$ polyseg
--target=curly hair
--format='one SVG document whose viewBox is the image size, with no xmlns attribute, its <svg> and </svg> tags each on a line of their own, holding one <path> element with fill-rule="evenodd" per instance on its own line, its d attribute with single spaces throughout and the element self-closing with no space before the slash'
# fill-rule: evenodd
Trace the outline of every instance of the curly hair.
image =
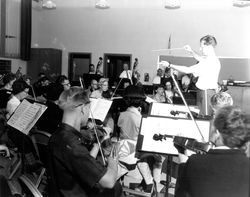
<svg viewBox="0 0 250 197">
<path fill-rule="evenodd" d="M 5 85 L 9 83 L 11 81 L 16 79 L 16 75 L 13 73 L 9 73 L 5 75 L 3 79 L 3 85 Z"/>
<path fill-rule="evenodd" d="M 215 128 L 218 129 L 218 130 L 222 137 L 223 141 L 223 143 L 227 146 L 231 148 L 242 148 L 250 139 L 250 114 L 246 114 L 239 109 L 238 107 L 232 106 L 227 106 L 220 108 L 217 112 L 215 117 L 214 124 Z"/>
<path fill-rule="evenodd" d="M 12 88 L 13 90 L 12 91 L 13 95 L 15 95 L 25 90 L 25 89 L 29 89 L 30 86 L 22 79 L 19 79 L 17 80 L 13 83 Z"/>
<path fill-rule="evenodd" d="M 103 85 L 105 82 L 109 82 L 109 79 L 107 78 L 100 78 L 98 84 L 99 82 L 99 86 Z"/>
<path fill-rule="evenodd" d="M 220 93 L 215 93 L 211 98 L 210 100 L 212 108 L 216 109 L 216 110 L 221 107 L 228 106 L 234 105 L 233 104 L 233 100 L 230 94 L 229 94 L 225 92 L 218 92 Z"/>
<path fill-rule="evenodd" d="M 65 75 L 61 75 L 57 77 L 56 82 L 56 83 L 61 84 L 66 80 L 68 80 L 68 79 Z"/>
</svg>

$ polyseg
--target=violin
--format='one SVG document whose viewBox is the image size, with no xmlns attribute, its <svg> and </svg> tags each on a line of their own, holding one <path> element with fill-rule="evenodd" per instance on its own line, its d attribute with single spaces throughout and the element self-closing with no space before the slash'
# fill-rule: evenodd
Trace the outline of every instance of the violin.
<svg viewBox="0 0 250 197">
<path fill-rule="evenodd" d="M 196 139 L 184 137 L 178 136 L 166 135 L 158 134 L 154 134 L 153 139 L 153 140 L 158 141 L 166 140 L 166 138 L 172 138 L 174 144 L 183 148 L 191 150 L 197 153 L 203 154 L 208 152 L 213 146 L 211 142 L 203 143 L 205 142 L 198 142 Z"/>
<path fill-rule="evenodd" d="M 95 133 L 94 128 L 91 129 L 83 128 L 80 130 L 86 130 L 81 132 L 81 133 L 83 137 L 83 142 L 85 146 L 86 146 L 88 150 L 91 150 L 94 143 L 98 143 L 97 138 Z M 107 148 L 112 145 L 111 139 L 109 138 L 103 140 L 107 133 L 104 128 L 98 125 L 96 126 L 96 130 L 98 138 L 98 139 L 101 143 L 101 147 L 105 150 L 110 148 Z M 107 151 L 105 153 L 109 154 Z"/>
<path fill-rule="evenodd" d="M 208 115 L 199 115 L 198 113 L 191 111 L 192 116 L 197 119 L 199 119 L 210 120 L 212 117 Z M 170 113 L 170 114 L 174 116 L 178 115 L 183 114 L 187 116 L 187 118 L 191 119 L 191 117 L 189 113 L 188 112 L 171 110 Z"/>
<path fill-rule="evenodd" d="M 106 131 L 100 126 L 96 126 L 96 128 L 97 136 L 96 138 L 96 135 L 94 129 L 95 128 L 90 129 L 85 127 L 83 128 L 81 128 L 81 132 L 83 139 L 84 145 L 86 145 L 86 147 L 91 149 L 91 148 L 95 142 L 96 144 L 97 142 L 97 138 L 98 137 L 99 142 L 100 141 L 102 141 L 104 136 L 106 135 Z"/>
</svg>

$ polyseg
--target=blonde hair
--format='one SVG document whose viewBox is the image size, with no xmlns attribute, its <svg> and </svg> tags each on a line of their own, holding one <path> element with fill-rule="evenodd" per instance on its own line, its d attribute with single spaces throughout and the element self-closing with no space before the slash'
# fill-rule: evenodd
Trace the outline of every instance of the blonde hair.
<svg viewBox="0 0 250 197">
<path fill-rule="evenodd" d="M 100 78 L 99 81 L 99 86 L 101 86 L 104 82 L 108 82 L 110 80 L 107 78 Z"/>
<path fill-rule="evenodd" d="M 82 104 L 86 104 L 90 102 L 88 95 L 88 94 L 85 90 L 80 87 L 79 87 L 73 86 L 75 87 L 70 87 L 70 89 L 63 91 L 60 96 L 58 102 L 59 107 L 64 110 L 74 109 L 76 107 Z"/>
</svg>

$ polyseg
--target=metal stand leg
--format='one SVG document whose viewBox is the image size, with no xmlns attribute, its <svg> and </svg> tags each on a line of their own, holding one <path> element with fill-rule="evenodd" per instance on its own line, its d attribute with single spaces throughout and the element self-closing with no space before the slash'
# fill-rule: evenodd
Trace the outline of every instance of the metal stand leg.
<svg viewBox="0 0 250 197">
<path fill-rule="evenodd" d="M 166 180 L 166 188 L 165 197 L 168 197 L 169 187 L 171 182 L 172 172 L 172 168 L 173 156 L 168 155 L 167 158 L 167 165 Z"/>
<path fill-rule="evenodd" d="M 208 96 L 206 88 L 204 91 L 205 105 L 205 115 L 208 115 Z"/>
</svg>

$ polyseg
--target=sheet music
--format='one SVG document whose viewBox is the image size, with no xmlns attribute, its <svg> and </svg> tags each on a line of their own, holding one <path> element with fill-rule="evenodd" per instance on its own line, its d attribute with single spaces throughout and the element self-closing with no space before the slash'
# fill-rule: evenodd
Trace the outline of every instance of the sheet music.
<svg viewBox="0 0 250 197">
<path fill-rule="evenodd" d="M 151 103 L 151 108 L 150 115 L 156 116 L 173 117 L 177 117 L 186 118 L 186 115 L 182 113 L 176 114 L 175 116 L 171 114 L 171 111 L 179 111 L 188 113 L 188 110 L 185 105 L 178 105 L 163 103 Z M 199 114 L 199 110 L 200 111 L 197 106 L 189 106 L 190 110 L 198 114 Z"/>
<path fill-rule="evenodd" d="M 97 119 L 103 121 L 105 120 L 103 119 L 105 119 L 108 112 L 111 106 L 113 101 L 105 99 L 96 99 L 90 98 L 90 108 L 91 112 L 89 118 L 92 118 Z M 93 118 L 92 116 L 93 113 Z"/>
<path fill-rule="evenodd" d="M 198 141 L 202 141 L 201 137 L 192 121 L 188 119 L 181 119 L 161 117 L 156 117 L 150 116 L 148 117 L 143 117 L 141 123 L 140 134 L 143 135 L 143 141 L 141 151 L 153 152 L 167 154 L 178 154 L 178 152 L 174 146 L 173 139 L 167 137 L 167 140 L 157 141 L 153 140 L 153 135 L 156 134 L 179 136 L 197 139 Z M 208 141 L 209 136 L 209 132 L 210 122 L 202 120 L 197 120 L 197 123 L 206 141 Z"/>
<path fill-rule="evenodd" d="M 145 101 L 149 103 L 153 103 L 157 102 L 157 101 L 148 96 L 146 96 L 146 100 Z"/>
<path fill-rule="evenodd" d="M 45 105 L 34 103 L 33 104 L 28 101 L 24 99 L 21 103 L 17 108 L 14 113 L 10 118 L 7 123 L 7 124 L 20 131 L 27 135 L 30 130 L 34 125 L 43 113 L 47 108 Z"/>
<path fill-rule="evenodd" d="M 25 132 L 28 133 L 38 120 L 42 115 L 47 108 L 47 106 L 39 103 L 33 103 L 33 106 L 36 106 L 36 108 L 39 107 L 39 109 L 35 115 L 32 122 L 29 124 L 28 123 L 28 127 L 27 127 Z"/>
</svg>

